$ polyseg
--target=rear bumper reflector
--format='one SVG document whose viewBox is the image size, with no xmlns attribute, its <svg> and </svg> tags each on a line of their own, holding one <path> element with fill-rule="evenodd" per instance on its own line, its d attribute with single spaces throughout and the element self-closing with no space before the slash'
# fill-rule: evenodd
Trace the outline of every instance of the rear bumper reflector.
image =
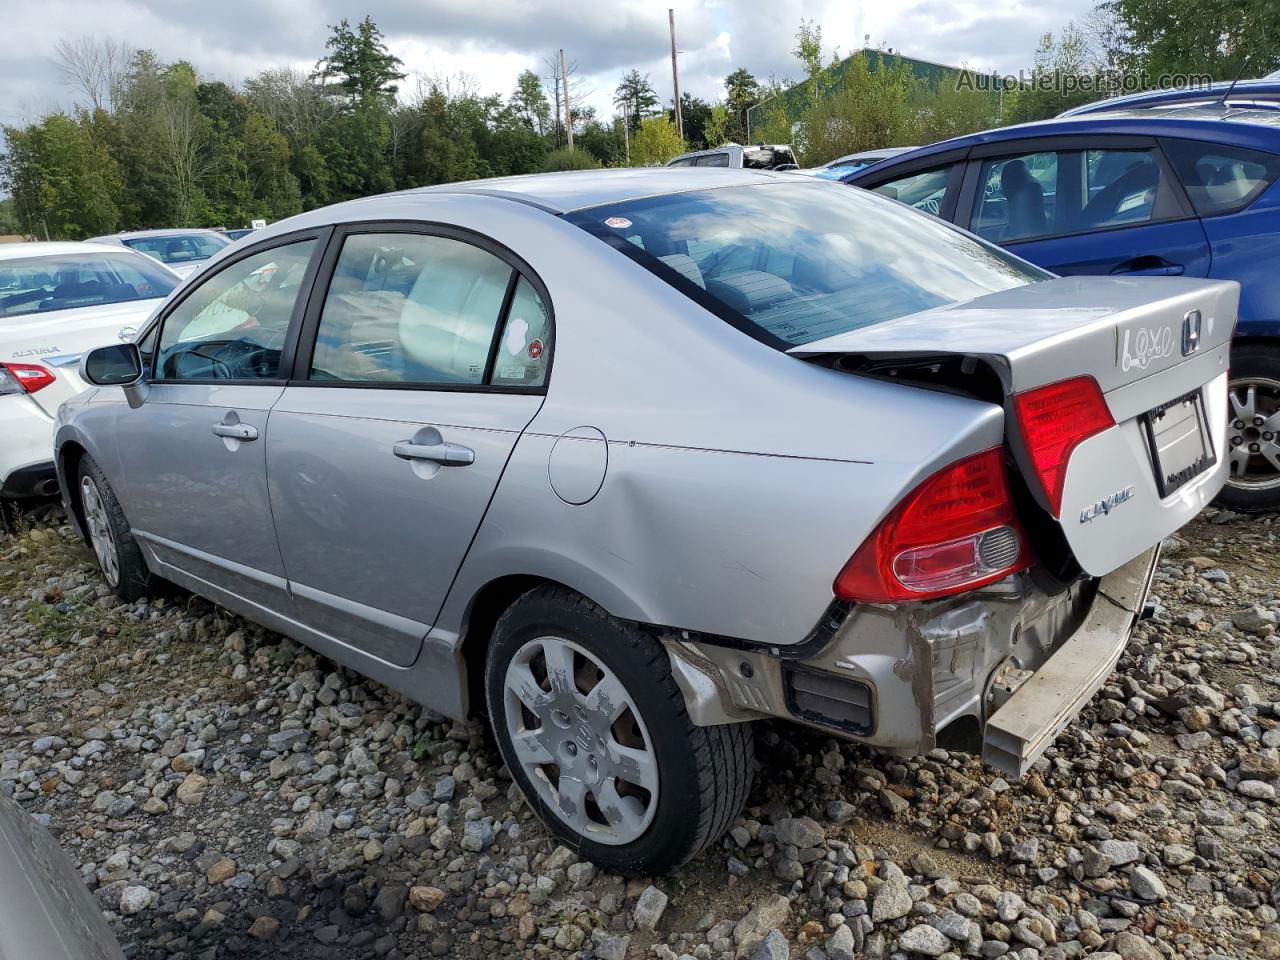
<svg viewBox="0 0 1280 960">
<path fill-rule="evenodd" d="M 1102 579 L 1090 616 L 1066 642 L 988 718 L 984 729 L 983 760 L 1006 775 L 1021 778 L 1108 679 L 1127 644 L 1133 625 L 1141 615 L 1159 551 L 1154 547 Z"/>
</svg>

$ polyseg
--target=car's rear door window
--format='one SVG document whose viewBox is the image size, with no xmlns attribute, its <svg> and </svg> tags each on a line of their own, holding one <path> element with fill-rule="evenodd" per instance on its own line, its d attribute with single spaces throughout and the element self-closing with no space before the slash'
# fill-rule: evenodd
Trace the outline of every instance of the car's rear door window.
<svg viewBox="0 0 1280 960">
<path fill-rule="evenodd" d="M 541 296 L 509 263 L 477 245 L 454 237 L 393 232 L 349 235 L 345 238 L 321 312 L 308 379 L 377 385 L 478 386 L 488 383 L 510 387 L 544 386 L 551 349 L 550 317 Z"/>
<path fill-rule="evenodd" d="M 1164 148 L 1198 215 L 1205 217 L 1235 212 L 1247 206 L 1280 176 L 1280 156 L 1239 147 L 1195 141 L 1165 140 Z"/>
<path fill-rule="evenodd" d="M 648 269 L 699 304 L 750 335 L 776 347 L 803 344 L 893 318 L 1047 278 L 1048 274 L 944 223 L 862 191 L 798 177 L 793 181 L 688 192 L 596 207 L 569 214 L 568 218 Z"/>
<path fill-rule="evenodd" d="M 946 198 L 953 163 L 886 181 L 872 188 L 875 192 L 927 213 L 938 215 Z"/>
</svg>

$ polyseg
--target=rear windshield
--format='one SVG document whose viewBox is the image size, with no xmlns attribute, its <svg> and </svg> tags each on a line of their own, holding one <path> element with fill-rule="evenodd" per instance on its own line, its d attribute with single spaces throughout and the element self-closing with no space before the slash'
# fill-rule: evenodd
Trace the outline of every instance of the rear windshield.
<svg viewBox="0 0 1280 960">
<path fill-rule="evenodd" d="M 939 306 L 1046 279 L 1051 275 L 923 213 L 856 188 L 808 179 L 683 193 L 586 209 L 567 218 L 615 247 L 702 305 L 750 335 L 780 348 L 803 344 Z"/>
<path fill-rule="evenodd" d="M 122 240 L 125 245 L 150 256 L 166 264 L 178 264 L 208 259 L 231 242 L 228 238 L 217 234 L 191 234 L 185 235 L 148 237 Z"/>
<path fill-rule="evenodd" d="M 0 260 L 0 317 L 9 317 L 106 304 L 165 297 L 178 282 L 172 274 L 143 257 L 121 251 L 117 254 L 106 253 L 76 254 Z"/>
</svg>

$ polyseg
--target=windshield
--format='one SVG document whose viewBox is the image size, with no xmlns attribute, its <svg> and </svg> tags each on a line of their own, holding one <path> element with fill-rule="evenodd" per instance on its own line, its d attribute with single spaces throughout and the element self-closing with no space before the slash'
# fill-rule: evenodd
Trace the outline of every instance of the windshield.
<svg viewBox="0 0 1280 960">
<path fill-rule="evenodd" d="M 809 179 L 668 195 L 578 211 L 567 218 L 601 238 L 739 329 L 780 348 L 803 344 L 917 312 L 1049 278 L 1049 274 L 936 219 L 858 189 Z"/>
<path fill-rule="evenodd" d="M 79 254 L 0 260 L 0 317 L 10 317 L 90 306 L 164 297 L 174 288 L 177 279 L 145 258 L 122 252 L 118 254 L 105 253 Z"/>
<path fill-rule="evenodd" d="M 122 240 L 126 246 L 148 255 L 166 264 L 178 264 L 208 259 L 231 242 L 227 237 L 211 233 L 146 237 Z"/>
</svg>

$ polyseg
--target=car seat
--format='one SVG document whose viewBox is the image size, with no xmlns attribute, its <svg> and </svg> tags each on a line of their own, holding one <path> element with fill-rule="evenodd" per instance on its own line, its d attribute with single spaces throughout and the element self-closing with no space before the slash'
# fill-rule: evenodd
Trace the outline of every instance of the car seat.
<svg viewBox="0 0 1280 960">
<path fill-rule="evenodd" d="M 1001 171 L 1001 189 L 1006 201 L 1008 216 L 1008 231 L 1005 239 L 1043 235 L 1046 231 L 1046 213 L 1042 186 L 1029 173 L 1024 162 L 1019 159 L 1006 161 Z"/>
</svg>

